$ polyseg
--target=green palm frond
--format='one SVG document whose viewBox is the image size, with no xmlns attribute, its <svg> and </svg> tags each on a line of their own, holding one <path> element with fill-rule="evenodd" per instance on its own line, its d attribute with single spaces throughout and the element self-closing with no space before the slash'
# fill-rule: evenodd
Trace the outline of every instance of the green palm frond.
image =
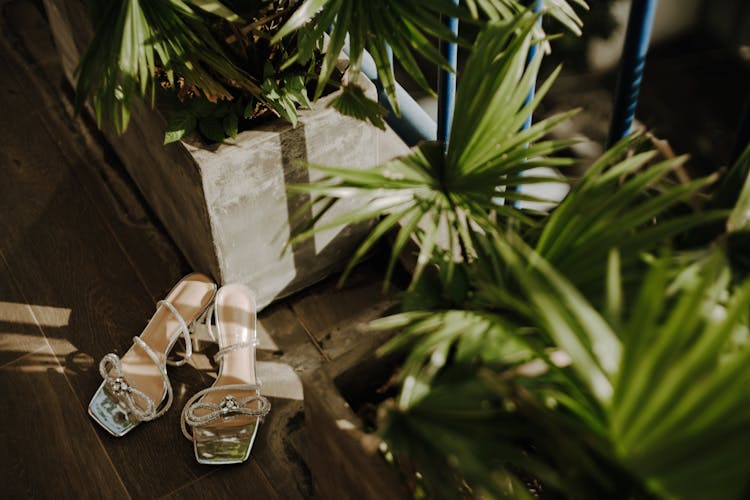
<svg viewBox="0 0 750 500">
<path fill-rule="evenodd" d="M 611 438 L 623 462 L 647 478 L 652 479 L 668 492 L 679 497 L 740 498 L 750 476 L 750 465 L 742 457 L 750 441 L 750 413 L 746 410 L 750 401 L 750 376 L 746 370 L 750 358 L 750 330 L 747 325 L 750 308 L 750 281 L 731 286 L 731 270 L 723 252 L 716 248 L 708 257 L 686 268 L 673 280 L 667 279 L 663 263 L 657 262 L 645 279 L 621 333 L 624 353 L 616 384 L 616 391 L 610 414 Z"/>
<path fill-rule="evenodd" d="M 717 174 L 678 185 L 666 177 L 687 159 L 683 157 L 650 164 L 657 152 L 648 150 L 628 157 L 629 153 L 643 147 L 644 137 L 635 133 L 621 141 L 597 160 L 544 223 L 542 229 L 526 236 L 534 244 L 536 251 L 581 289 L 590 291 L 589 296 L 597 295 L 601 290 L 600 276 L 605 268 L 610 248 L 619 247 L 622 265 L 629 268 L 638 263 L 642 254 L 656 250 L 673 239 L 699 226 L 725 220 L 728 214 L 727 210 L 708 210 L 694 212 L 686 203 L 716 181 Z"/>
<path fill-rule="evenodd" d="M 363 121 L 367 121 L 382 130 L 386 129 L 384 118 L 388 111 L 375 101 L 368 98 L 359 86 L 348 85 L 342 87 L 341 94 L 332 100 L 329 106 L 336 110 L 343 115 L 352 117 Z"/>
<path fill-rule="evenodd" d="M 368 50 L 375 61 L 379 78 L 383 85 L 390 104 L 398 115 L 400 110 L 395 90 L 395 82 L 389 49 L 415 81 L 428 92 L 432 91 L 415 57 L 415 53 L 441 69 L 452 70 L 431 41 L 430 37 L 465 44 L 461 39 L 456 37 L 441 21 L 441 16 L 449 16 L 475 22 L 483 14 L 492 21 L 509 20 L 527 9 L 515 0 L 471 0 L 459 7 L 451 0 L 382 0 L 374 2 L 370 0 L 305 0 L 275 37 L 275 42 L 299 29 L 312 30 L 318 38 L 331 27 L 330 42 L 320 73 L 316 96 L 320 96 L 334 69 L 337 56 L 344 47 L 348 36 L 352 73 L 357 76 L 364 49 Z M 566 0 L 548 0 L 545 4 L 545 11 L 560 21 L 573 32 L 580 33 L 581 21 Z M 585 8 L 586 4 L 580 0 L 575 3 Z M 541 34 L 541 26 L 535 26 L 534 30 Z M 296 57 L 307 58 L 307 54 L 299 53 Z"/>
<path fill-rule="evenodd" d="M 668 271 L 673 265 L 670 257 L 656 260 L 642 280 L 642 286 L 619 320 L 611 324 L 557 271 L 536 254 L 497 239 L 497 247 L 534 311 L 530 319 L 572 358 L 572 371 L 598 402 L 606 417 L 601 423 L 612 446 L 614 456 L 660 493 L 682 497 L 738 498 L 746 486 L 750 465 L 742 457 L 750 439 L 746 429 L 750 428 L 750 379 L 746 367 L 750 359 L 750 331 L 747 324 L 750 307 L 750 280 L 734 288 L 730 283 L 731 271 L 723 252 L 717 248 L 707 257 L 686 268 L 674 279 Z M 570 408 L 569 399 L 560 400 L 560 404 Z M 620 273 L 616 266 L 609 273 Z"/>
<path fill-rule="evenodd" d="M 536 144 L 552 128 L 577 112 L 572 111 L 543 120 L 522 131 L 523 124 L 547 93 L 560 71 L 560 66 L 539 87 L 530 103 L 525 102 L 537 77 L 543 54 L 539 51 L 528 61 L 529 46 L 535 41 L 532 32 L 538 16 L 527 13 L 519 15 L 511 21 L 492 22 L 480 33 L 465 68 L 456 97 L 456 113 L 451 131 L 446 159 L 446 174 L 449 185 L 457 184 L 459 188 L 468 180 L 470 188 L 492 183 L 499 176 L 512 176 L 511 183 L 522 182 L 520 173 L 527 165 L 542 166 L 568 166 L 573 162 L 564 158 L 547 158 L 553 153 L 571 145 L 575 141 L 547 141 Z M 512 196 L 507 192 L 499 196 Z"/>
<path fill-rule="evenodd" d="M 451 142 L 446 153 L 442 143 L 425 143 L 415 148 L 411 154 L 365 171 L 345 168 L 313 167 L 327 176 L 322 181 L 291 188 L 313 194 L 317 203 L 330 205 L 331 200 L 353 197 L 370 201 L 361 207 L 330 221 L 324 226 L 311 227 L 295 236 L 297 241 L 325 228 L 354 223 L 386 214 L 352 258 L 347 272 L 389 231 L 400 226 L 394 245 L 386 283 L 401 250 L 413 235 L 420 242 L 421 250 L 414 276 L 414 283 L 439 249 L 447 250 L 445 261 L 450 268 L 457 256 L 467 260 L 472 253 L 472 226 L 492 226 L 489 213 L 493 212 L 529 223 L 534 221 L 522 211 L 502 202 L 520 200 L 541 201 L 537 198 L 503 187 L 560 180 L 522 174 L 529 169 L 540 166 L 565 166 L 575 163 L 571 159 L 552 156 L 576 141 L 542 140 L 552 127 L 569 117 L 570 113 L 554 116 L 520 132 L 526 118 L 539 103 L 554 79 L 556 72 L 542 86 L 531 104 L 523 104 L 538 71 L 541 55 L 536 55 L 525 69 L 531 33 L 538 17 L 525 13 L 512 22 L 490 23 L 482 30 L 467 64 L 466 76 L 460 82 Z"/>
<path fill-rule="evenodd" d="M 726 206 L 733 206 L 732 213 L 727 222 L 727 228 L 729 232 L 745 232 L 750 231 L 750 144 L 740 157 L 727 175 L 721 189 L 717 193 L 716 198 Z"/>
<path fill-rule="evenodd" d="M 445 499 L 466 498 L 496 498 L 529 499 L 534 498 L 523 483 L 506 467 L 513 464 L 535 473 L 536 477 L 553 478 L 554 474 L 546 464 L 526 452 L 519 444 L 541 434 L 540 429 L 521 414 L 508 412 L 494 391 L 493 384 L 481 379 L 458 378 L 435 383 L 427 395 L 409 408 L 387 407 L 379 424 L 384 439 L 397 457 L 406 457 L 405 463 L 413 464 L 419 487 L 425 491 L 427 498 Z"/>
<path fill-rule="evenodd" d="M 575 5 L 584 10 L 588 10 L 588 4 L 582 0 L 542 0 L 541 5 L 541 12 L 557 21 L 572 34 L 580 36 L 582 32 L 583 23 L 573 7 Z M 492 20 L 511 19 L 528 7 L 529 2 L 522 3 L 515 0 L 493 0 L 489 2 L 483 2 L 475 0 L 468 0 L 466 4 L 474 17 L 478 17 L 479 9 L 477 4 L 481 4 L 482 12 Z M 540 25 L 537 29 L 537 35 L 544 35 Z"/>
<path fill-rule="evenodd" d="M 92 10 L 95 26 L 95 35 L 78 68 L 77 103 L 79 109 L 86 97 L 91 96 L 99 125 L 105 120 L 114 123 L 118 131 L 124 130 L 128 124 L 133 98 L 152 95 L 155 83 L 154 73 L 157 64 L 162 65 L 172 84 L 176 74 L 183 77 L 185 81 L 199 89 L 211 100 L 231 98 L 225 84 L 215 78 L 216 74 L 238 86 L 259 94 L 259 89 L 244 72 L 235 66 L 208 28 L 203 9 L 233 19 L 237 16 L 217 2 L 171 0 L 165 1 L 108 0 L 96 3 Z M 192 3 L 199 9 L 191 8 Z"/>
<path fill-rule="evenodd" d="M 399 400 L 399 407 L 404 409 L 412 406 L 429 393 L 433 380 L 448 363 L 469 366 L 476 363 L 490 367 L 507 366 L 529 360 L 534 354 L 527 345 L 516 340 L 511 332 L 518 329 L 500 316 L 482 311 L 461 310 L 423 311 L 406 312 L 377 320 L 371 323 L 371 329 L 398 330 L 399 334 L 381 348 L 382 354 L 408 348 L 408 355 L 399 372 L 402 384 Z"/>
<path fill-rule="evenodd" d="M 430 40 L 431 36 L 453 41 L 460 41 L 440 21 L 440 14 L 464 15 L 464 11 L 456 7 L 451 0 L 383 0 L 376 2 L 364 0 L 305 0 L 274 38 L 274 42 L 301 28 L 314 31 L 316 38 L 320 38 L 332 26 L 329 45 L 321 68 L 316 97 L 321 95 L 334 70 L 337 57 L 344 47 L 348 36 L 353 75 L 352 81 L 356 81 L 363 52 L 366 48 L 372 55 L 377 65 L 379 77 L 383 83 L 393 108 L 398 113 L 398 104 L 395 94 L 395 84 L 392 65 L 387 54 L 389 45 L 394 55 L 422 87 L 429 91 L 429 85 L 414 56 L 415 52 L 443 69 L 451 69 Z"/>
</svg>

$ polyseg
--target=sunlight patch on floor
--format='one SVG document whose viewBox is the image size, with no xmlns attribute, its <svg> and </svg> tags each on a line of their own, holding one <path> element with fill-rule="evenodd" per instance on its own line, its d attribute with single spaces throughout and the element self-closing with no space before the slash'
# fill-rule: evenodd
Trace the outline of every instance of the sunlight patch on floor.
<svg viewBox="0 0 750 500">
<path fill-rule="evenodd" d="M 286 364 L 277 362 L 268 362 L 258 361 L 257 366 L 258 376 L 262 384 L 262 395 L 270 397 L 298 400 L 303 400 L 303 389 L 301 381 L 299 377 L 292 367 Z"/>
<path fill-rule="evenodd" d="M 30 307 L 40 326 L 45 327 L 63 327 L 69 324 L 71 309 L 58 307 L 37 305 L 30 305 L 23 303 L 10 302 L 0 301 L 0 322 L 19 323 L 19 318 L 23 318 L 28 317 Z"/>
</svg>

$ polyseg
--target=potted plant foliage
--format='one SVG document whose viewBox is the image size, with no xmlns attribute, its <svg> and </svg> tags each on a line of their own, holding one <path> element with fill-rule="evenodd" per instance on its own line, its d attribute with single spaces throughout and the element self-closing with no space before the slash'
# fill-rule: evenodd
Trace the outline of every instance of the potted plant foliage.
<svg viewBox="0 0 750 500">
<path fill-rule="evenodd" d="M 427 41 L 428 35 L 455 39 L 439 22 L 440 14 L 459 14 L 468 19 L 478 16 L 476 9 L 456 8 L 452 1 L 422 2 L 390 2 L 375 16 L 374 4 L 363 2 L 272 0 L 209 2 L 194 0 L 144 1 L 132 0 L 44 0 L 51 26 L 68 78 L 76 88 L 79 108 L 88 104 L 111 144 L 179 247 L 194 267 L 210 272 L 220 281 L 245 282 L 257 289 L 261 305 L 313 282 L 339 267 L 367 229 L 367 224 L 319 234 L 314 241 L 281 253 L 290 231 L 288 215 L 309 201 L 303 196 L 287 197 L 286 184 L 306 181 L 309 173 L 297 160 L 367 167 L 387 158 L 380 157 L 384 109 L 374 102 L 375 88 L 358 70 L 365 46 L 372 52 L 394 109 L 399 110 L 393 87 L 393 73 L 385 43 L 421 83 L 427 84 L 413 58 L 418 53 L 445 68 L 447 64 Z M 350 209 L 342 204 L 322 219 Z M 347 38 L 351 60 L 341 52 Z M 317 220 L 317 214 L 310 212 L 306 218 Z"/>
<path fill-rule="evenodd" d="M 580 179 L 564 179 L 572 185 L 569 194 L 549 212 L 533 211 L 516 202 L 537 201 L 524 192 L 523 185 L 552 180 L 526 174 L 532 167 L 565 167 L 573 162 L 562 154 L 570 141 L 545 139 L 549 130 L 570 115 L 550 117 L 525 129 L 523 124 L 552 84 L 556 73 L 542 84 L 532 102 L 525 101 L 538 72 L 542 51 L 529 58 L 530 45 L 544 42 L 535 30 L 539 16 L 519 10 L 484 27 L 460 76 L 453 127 L 448 144 L 422 143 L 405 156 L 364 171 L 338 167 L 314 167 L 326 177 L 321 181 L 296 187 L 327 207 L 349 197 L 369 199 L 369 204 L 328 221 L 331 227 L 382 216 L 352 260 L 353 266 L 375 243 L 394 231 L 390 270 L 411 240 L 419 245 L 410 287 L 401 298 L 401 311 L 373 322 L 372 329 L 398 331 L 380 353 L 400 352 L 403 359 L 397 371 L 396 397 L 380 405 L 378 425 L 381 452 L 396 462 L 413 494 L 433 498 L 746 498 L 750 490 L 750 462 L 744 456 L 750 442 L 750 278 L 746 259 L 750 230 L 750 146 L 729 171 L 682 183 L 672 174 L 685 157 L 660 159 L 643 133 L 631 134 L 602 155 Z M 321 228 L 311 228 L 297 238 L 307 238 Z"/>
</svg>

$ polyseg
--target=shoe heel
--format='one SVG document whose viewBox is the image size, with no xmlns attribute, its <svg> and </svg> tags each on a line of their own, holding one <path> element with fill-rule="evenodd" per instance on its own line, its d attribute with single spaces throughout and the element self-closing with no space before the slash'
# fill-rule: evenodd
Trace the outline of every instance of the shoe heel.
<svg viewBox="0 0 750 500">
<path fill-rule="evenodd" d="M 213 303 L 195 319 L 188 327 L 191 334 L 193 352 L 201 352 L 216 342 L 211 330 L 211 324 L 213 313 Z"/>
</svg>

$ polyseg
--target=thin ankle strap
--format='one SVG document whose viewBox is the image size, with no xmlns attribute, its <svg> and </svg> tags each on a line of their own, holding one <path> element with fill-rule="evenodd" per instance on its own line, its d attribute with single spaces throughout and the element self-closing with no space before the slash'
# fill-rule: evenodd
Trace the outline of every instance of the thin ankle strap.
<svg viewBox="0 0 750 500">
<path fill-rule="evenodd" d="M 181 366 L 188 362 L 192 355 L 192 344 L 189 329 L 187 323 L 177 309 L 167 300 L 161 300 L 157 302 L 157 307 L 165 306 L 177 320 L 180 326 L 180 332 L 183 336 L 185 342 L 186 350 L 185 356 L 180 360 L 175 361 L 167 359 L 166 363 L 171 366 Z"/>
<path fill-rule="evenodd" d="M 158 412 L 157 409 L 158 405 L 145 393 L 133 387 L 127 382 L 122 370 L 121 359 L 115 353 L 110 353 L 104 356 L 99 365 L 99 370 L 102 377 L 106 381 L 106 386 L 112 396 L 123 403 L 129 411 L 140 421 L 148 421 L 153 420 L 161 416 L 170 408 L 173 398 L 172 388 L 167 375 L 165 365 L 149 345 L 137 336 L 132 339 L 147 355 L 159 369 L 163 382 L 163 390 L 166 394 L 166 401 Z M 134 396 L 141 398 L 148 405 L 144 410 L 136 402 Z"/>
<path fill-rule="evenodd" d="M 213 356 L 214 362 L 219 363 L 221 359 L 226 355 L 232 352 L 242 349 L 250 347 L 254 347 L 258 345 L 258 341 L 256 337 L 252 341 L 248 342 L 244 342 L 236 343 L 221 349 Z"/>
</svg>

